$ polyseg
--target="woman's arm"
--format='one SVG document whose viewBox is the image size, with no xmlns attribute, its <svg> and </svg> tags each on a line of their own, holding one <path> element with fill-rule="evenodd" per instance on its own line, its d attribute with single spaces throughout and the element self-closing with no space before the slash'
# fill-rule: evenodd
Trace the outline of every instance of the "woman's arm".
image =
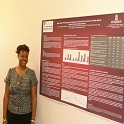
<svg viewBox="0 0 124 124">
<path fill-rule="evenodd" d="M 7 120 L 7 110 L 9 97 L 9 85 L 7 84 L 6 83 L 4 96 L 3 103 L 3 121 L 6 122 Z"/>
<path fill-rule="evenodd" d="M 32 105 L 32 116 L 31 123 L 35 123 L 36 110 L 37 104 L 37 85 L 33 85 L 32 87 L 31 85 L 31 91 Z"/>
</svg>

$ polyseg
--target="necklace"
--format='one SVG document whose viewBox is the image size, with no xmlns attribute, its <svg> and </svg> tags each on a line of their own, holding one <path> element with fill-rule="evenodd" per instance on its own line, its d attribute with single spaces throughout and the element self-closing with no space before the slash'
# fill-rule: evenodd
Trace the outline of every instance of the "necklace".
<svg viewBox="0 0 124 124">
<path fill-rule="evenodd" d="M 20 83 L 22 79 L 22 76 L 20 75 L 18 75 L 17 84 L 21 84 Z"/>
</svg>

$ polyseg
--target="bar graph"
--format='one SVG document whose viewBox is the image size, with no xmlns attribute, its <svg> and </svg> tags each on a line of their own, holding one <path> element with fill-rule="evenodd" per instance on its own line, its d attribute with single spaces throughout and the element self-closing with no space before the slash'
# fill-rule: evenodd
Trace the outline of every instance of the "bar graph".
<svg viewBox="0 0 124 124">
<path fill-rule="evenodd" d="M 63 49 L 63 62 L 67 62 L 81 64 L 89 65 L 89 51 L 87 50 L 77 50 L 67 49 Z"/>
</svg>

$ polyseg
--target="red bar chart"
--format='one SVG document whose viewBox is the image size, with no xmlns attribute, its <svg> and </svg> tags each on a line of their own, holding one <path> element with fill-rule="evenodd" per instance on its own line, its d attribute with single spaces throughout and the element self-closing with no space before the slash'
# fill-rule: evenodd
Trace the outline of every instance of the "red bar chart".
<svg viewBox="0 0 124 124">
<path fill-rule="evenodd" d="M 77 50 L 63 49 L 63 62 L 67 62 L 80 64 L 89 65 L 89 51 L 85 50 Z"/>
</svg>

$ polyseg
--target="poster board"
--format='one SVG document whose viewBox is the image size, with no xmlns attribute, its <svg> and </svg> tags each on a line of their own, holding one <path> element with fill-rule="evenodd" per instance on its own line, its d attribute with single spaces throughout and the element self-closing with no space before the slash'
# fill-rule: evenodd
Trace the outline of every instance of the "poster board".
<svg viewBox="0 0 124 124">
<path fill-rule="evenodd" d="M 123 123 L 124 104 L 124 13 L 116 13 L 112 14 L 100 15 L 83 17 L 67 18 L 59 19 L 43 20 L 42 23 L 41 59 L 40 74 L 40 94 L 55 100 L 77 107 L 81 109 L 101 116 L 118 122 Z"/>
</svg>

